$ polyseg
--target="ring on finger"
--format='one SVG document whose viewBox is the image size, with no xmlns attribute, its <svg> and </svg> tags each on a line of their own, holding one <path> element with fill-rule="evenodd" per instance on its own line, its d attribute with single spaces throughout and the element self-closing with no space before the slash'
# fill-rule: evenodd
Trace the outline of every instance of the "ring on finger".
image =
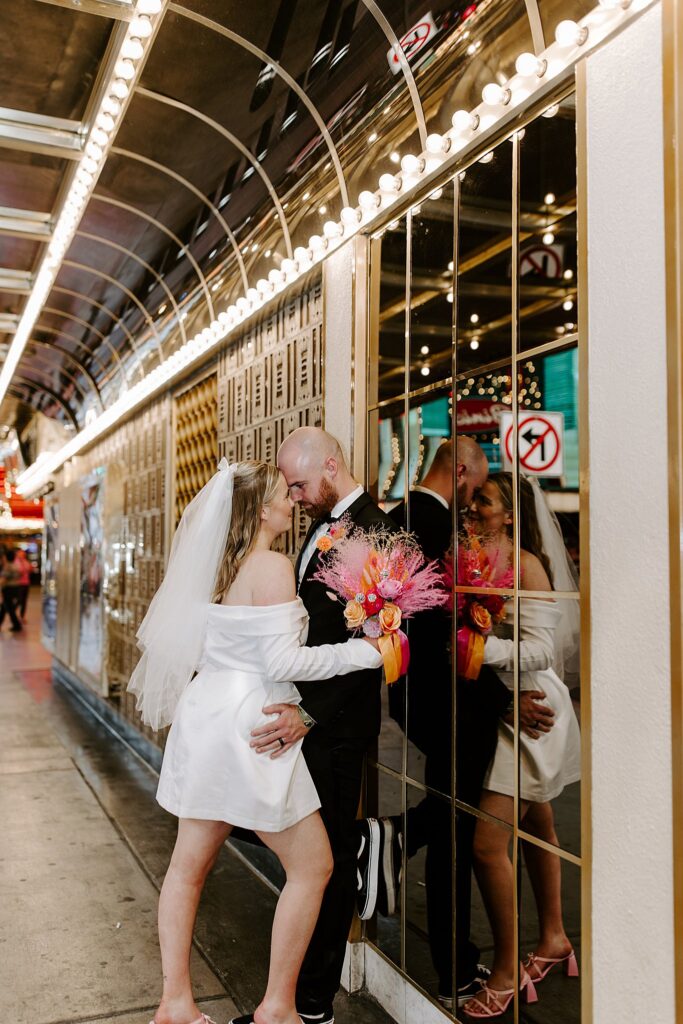
<svg viewBox="0 0 683 1024">
<path fill-rule="evenodd" d="M 279 743 L 281 748 L 284 748 L 285 744 L 285 742 L 282 737 L 278 737 L 278 743 Z"/>
</svg>

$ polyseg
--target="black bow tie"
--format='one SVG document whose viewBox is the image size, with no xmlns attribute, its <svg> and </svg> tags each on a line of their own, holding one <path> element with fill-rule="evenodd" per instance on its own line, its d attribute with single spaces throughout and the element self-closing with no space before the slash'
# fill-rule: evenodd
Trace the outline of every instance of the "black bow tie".
<svg viewBox="0 0 683 1024">
<path fill-rule="evenodd" d="M 319 523 L 322 524 L 324 523 L 329 524 L 337 522 L 339 517 L 332 516 L 329 511 L 326 515 L 320 518 Z"/>
</svg>

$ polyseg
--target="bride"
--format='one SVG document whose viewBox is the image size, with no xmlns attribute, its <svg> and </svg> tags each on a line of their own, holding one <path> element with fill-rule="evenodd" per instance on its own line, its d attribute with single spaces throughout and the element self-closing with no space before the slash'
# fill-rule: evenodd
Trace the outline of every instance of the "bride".
<svg viewBox="0 0 683 1024">
<path fill-rule="evenodd" d="M 291 527 L 293 504 L 284 478 L 274 465 L 247 461 L 230 466 L 223 459 L 216 474 L 186 508 L 175 535 L 167 572 L 136 635 L 143 653 L 129 684 L 145 722 L 157 730 L 171 722 L 156 799 L 179 820 L 177 840 L 160 895 L 158 920 L 163 976 L 162 998 L 152 1024 L 207 1024 L 192 995 L 189 967 L 192 936 L 198 902 L 207 875 L 234 825 L 252 829 L 279 858 L 287 875 L 273 921 L 269 975 L 265 995 L 253 1014 L 239 1019 L 240 1024 L 301 1024 L 295 1008 L 296 981 L 333 865 L 327 834 L 318 810 L 321 805 L 298 743 L 275 742 L 260 755 L 251 748 L 251 729 L 268 721 L 261 708 L 277 703 L 298 703 L 300 696 L 290 680 L 319 680 L 365 668 L 378 668 L 382 662 L 375 639 L 351 639 L 345 643 L 306 648 L 307 613 L 296 592 L 293 568 L 286 556 L 271 550 L 274 541 Z"/>
</svg>

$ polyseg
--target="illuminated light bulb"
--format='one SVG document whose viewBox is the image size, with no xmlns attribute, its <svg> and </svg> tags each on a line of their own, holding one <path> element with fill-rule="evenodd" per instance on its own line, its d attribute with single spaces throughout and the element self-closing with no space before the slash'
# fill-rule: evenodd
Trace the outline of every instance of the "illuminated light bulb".
<svg viewBox="0 0 683 1024">
<path fill-rule="evenodd" d="M 236 300 L 236 307 L 240 314 L 244 315 L 249 309 L 250 303 L 243 295 Z"/>
<path fill-rule="evenodd" d="M 327 213 L 327 209 L 326 205 L 321 205 L 318 210 L 318 213 L 322 216 Z"/>
<path fill-rule="evenodd" d="M 334 239 L 340 236 L 342 232 L 338 223 L 330 220 L 325 222 L 323 226 L 323 233 L 327 239 Z"/>
<path fill-rule="evenodd" d="M 144 50 L 142 44 L 138 38 L 129 37 L 124 42 L 121 49 L 121 57 L 137 61 L 143 56 Z"/>
<path fill-rule="evenodd" d="M 118 78 L 112 83 L 111 90 L 112 94 L 117 98 L 123 100 L 129 95 L 129 88 L 126 82 L 122 78 Z"/>
<path fill-rule="evenodd" d="M 555 240 L 555 234 L 551 231 L 547 231 L 542 235 L 542 240 L 545 245 L 552 245 Z"/>
<path fill-rule="evenodd" d="M 544 197 L 544 205 L 551 205 L 556 202 L 556 197 L 554 193 L 548 192 Z"/>
<path fill-rule="evenodd" d="M 299 246 L 294 249 L 294 258 L 299 265 L 299 269 L 301 269 L 302 264 L 307 264 L 311 262 L 311 252 L 306 247 Z"/>
<path fill-rule="evenodd" d="M 358 200 L 359 204 L 363 210 L 368 211 L 376 210 L 380 203 L 380 197 L 368 190 L 365 190 L 360 193 Z"/>
<path fill-rule="evenodd" d="M 564 325 L 566 330 L 571 331 L 575 329 L 575 324 L 572 322 L 568 322 Z"/>
<path fill-rule="evenodd" d="M 218 322 L 223 326 L 229 326 L 231 321 L 230 317 L 228 316 L 227 312 L 223 311 L 218 314 Z"/>
<path fill-rule="evenodd" d="M 473 313 L 470 317 L 470 323 L 475 324 L 479 323 L 480 318 L 478 314 L 477 313 Z"/>
<path fill-rule="evenodd" d="M 144 15 L 156 15 L 161 11 L 162 5 L 161 0 L 138 0 L 136 9 L 136 13 Z"/>
<path fill-rule="evenodd" d="M 390 161 L 395 163 L 399 163 L 400 161 L 400 154 L 396 151 L 392 151 L 389 157 Z"/>
<path fill-rule="evenodd" d="M 491 106 L 500 105 L 507 105 L 511 97 L 511 90 L 506 86 L 502 86 L 497 83 L 488 83 L 482 90 L 482 99 L 484 103 Z"/>
<path fill-rule="evenodd" d="M 283 279 L 283 275 L 281 271 L 275 268 L 274 268 L 269 271 L 268 275 L 268 279 L 270 283 L 276 286 L 282 283 Z"/>
<path fill-rule="evenodd" d="M 447 267 L 448 271 L 452 272 L 454 269 L 454 261 L 450 260 Z"/>
<path fill-rule="evenodd" d="M 573 279 L 574 273 L 572 269 L 569 268 L 564 271 L 563 275 L 564 279 L 569 280 Z"/>
<path fill-rule="evenodd" d="M 453 303 L 454 299 L 453 293 L 454 292 L 450 291 L 446 293 L 446 298 L 447 302 L 452 303 Z"/>
<path fill-rule="evenodd" d="M 230 320 L 234 322 L 237 318 L 238 312 L 237 306 L 233 304 L 227 308 L 226 313 Z"/>
<path fill-rule="evenodd" d="M 544 112 L 543 110 L 542 116 L 546 118 L 550 118 L 555 117 L 559 110 L 559 104 L 555 104 L 548 107 Z"/>
<path fill-rule="evenodd" d="M 95 127 L 91 133 L 90 138 L 94 141 L 99 145 L 102 146 L 106 145 L 108 138 L 108 134 L 101 128 Z"/>
<path fill-rule="evenodd" d="M 306 191 L 303 195 L 302 197 L 303 201 L 308 201 L 306 200 L 310 199 L 310 192 L 308 191 Z"/>
<path fill-rule="evenodd" d="M 260 299 L 260 295 L 256 288 L 250 287 L 247 291 L 247 298 L 252 304 Z"/>
<path fill-rule="evenodd" d="M 454 129 L 458 132 L 475 131 L 479 126 L 480 120 L 478 115 L 465 110 L 456 110 L 452 116 L 452 124 Z"/>
<path fill-rule="evenodd" d="M 394 174 L 386 173 L 380 176 L 379 181 L 379 187 L 381 191 L 388 193 L 394 194 L 399 191 L 400 185 L 400 177 L 397 182 L 397 178 Z"/>
<path fill-rule="evenodd" d="M 360 213 L 357 209 L 349 207 L 344 207 L 341 211 L 340 217 L 343 223 L 348 226 L 356 226 L 360 220 Z"/>
<path fill-rule="evenodd" d="M 558 45 L 565 48 L 583 45 L 588 37 L 588 28 L 579 26 L 575 21 L 569 20 L 563 20 L 558 25 L 555 32 L 555 38 Z"/>
<path fill-rule="evenodd" d="M 405 175 L 416 175 L 421 173 L 424 169 L 425 163 L 423 159 L 412 154 L 406 154 L 401 160 L 401 167 Z"/>
<path fill-rule="evenodd" d="M 107 96 L 102 103 L 102 111 L 114 117 L 119 116 L 121 109 L 121 105 L 118 99 L 113 96 Z"/>
<path fill-rule="evenodd" d="M 145 16 L 140 17 L 136 17 L 130 22 L 130 35 L 141 39 L 148 38 L 152 33 L 152 25 L 150 19 Z"/>
<path fill-rule="evenodd" d="M 256 284 L 256 288 L 259 294 L 263 296 L 270 294 L 272 291 L 272 284 L 267 280 L 261 277 Z"/>
<path fill-rule="evenodd" d="M 368 138 L 368 143 L 373 143 L 377 140 L 378 136 L 377 132 L 372 132 Z"/>
<path fill-rule="evenodd" d="M 308 242 L 310 250 L 314 253 L 319 253 L 323 251 L 327 248 L 327 240 L 319 235 L 311 235 Z"/>
<path fill-rule="evenodd" d="M 524 52 L 518 56 L 515 65 L 516 70 L 519 75 L 523 77 L 531 77 L 536 76 L 540 78 L 544 75 L 547 69 L 547 61 L 529 52 Z"/>
<path fill-rule="evenodd" d="M 434 192 L 430 194 L 428 198 L 433 201 L 437 201 L 442 197 L 443 193 L 443 188 L 437 188 Z"/>
<path fill-rule="evenodd" d="M 94 177 L 94 173 L 84 167 L 82 164 L 77 171 L 76 180 L 80 181 L 89 186 L 92 182 Z"/>
<path fill-rule="evenodd" d="M 89 141 L 86 145 L 85 150 L 86 154 L 95 160 L 99 161 L 103 154 L 102 148 L 93 141 Z"/>
<path fill-rule="evenodd" d="M 424 355 L 428 355 L 430 350 L 429 351 L 429 346 L 425 345 L 423 345 L 420 350 L 421 354 Z"/>
<path fill-rule="evenodd" d="M 430 374 L 430 367 L 425 365 L 421 367 L 421 371 L 420 371 L 422 376 L 429 376 Z"/>
<path fill-rule="evenodd" d="M 296 262 L 292 259 L 286 258 L 282 260 L 281 267 L 282 273 L 288 276 L 296 272 L 298 268 Z"/>
<path fill-rule="evenodd" d="M 87 173 L 94 175 L 98 168 L 98 164 L 95 160 L 88 156 L 82 160 L 81 168 Z"/>
<path fill-rule="evenodd" d="M 477 338 L 473 338 L 470 342 L 470 348 L 473 350 L 477 350 L 479 347 L 479 341 Z M 480 389 L 480 393 L 482 393 L 482 389 Z"/>
<path fill-rule="evenodd" d="M 132 61 L 128 59 L 120 59 L 115 65 L 114 72 L 118 77 L 128 81 L 132 80 L 135 75 L 135 67 Z"/>
<path fill-rule="evenodd" d="M 425 147 L 427 152 L 436 155 L 440 155 L 448 151 L 451 144 L 449 139 L 438 133 L 434 133 L 427 136 Z"/>
<path fill-rule="evenodd" d="M 562 307 L 564 311 L 571 311 L 574 307 L 574 303 L 572 299 L 568 299 L 563 302 Z"/>
<path fill-rule="evenodd" d="M 493 151 L 490 151 L 481 156 L 478 162 L 483 164 L 487 164 L 492 162 L 494 155 Z"/>
<path fill-rule="evenodd" d="M 108 112 L 101 112 L 96 119 L 96 125 L 97 125 L 106 132 L 110 133 L 113 129 L 115 125 L 113 117 Z"/>
</svg>

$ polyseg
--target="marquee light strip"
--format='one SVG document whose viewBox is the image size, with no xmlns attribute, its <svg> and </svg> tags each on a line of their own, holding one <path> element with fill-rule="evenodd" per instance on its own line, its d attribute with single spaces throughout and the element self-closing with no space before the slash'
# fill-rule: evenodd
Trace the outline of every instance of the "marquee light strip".
<svg viewBox="0 0 683 1024">
<path fill-rule="evenodd" d="M 21 357 L 76 231 L 105 162 L 110 148 L 124 114 L 128 100 L 140 73 L 149 42 L 153 37 L 162 9 L 162 0 L 136 0 L 134 16 L 128 23 L 118 51 L 113 59 L 114 67 L 112 77 L 103 92 L 103 97 L 93 116 L 93 120 L 83 146 L 83 155 L 73 169 L 68 190 L 55 224 L 49 244 L 36 273 L 32 290 L 19 320 L 15 334 L 0 374 L 0 403 L 4 397 Z"/>
<path fill-rule="evenodd" d="M 204 358 L 274 297 L 284 291 L 358 231 L 367 228 L 399 198 L 409 196 L 449 158 L 476 139 L 485 140 L 510 110 L 520 107 L 561 74 L 578 59 L 601 43 L 628 19 L 649 5 L 650 0 L 600 0 L 600 4 L 579 22 L 564 20 L 557 26 L 555 42 L 541 54 L 520 54 L 516 63 L 516 75 L 504 83 L 490 83 L 484 87 L 481 103 L 471 111 L 456 110 L 452 118 L 452 128 L 444 134 L 432 134 L 427 137 L 425 150 L 419 155 L 407 154 L 401 160 L 401 174 L 382 174 L 377 192 L 361 191 L 356 208 L 343 207 L 339 221 L 325 221 L 321 234 L 311 236 L 307 247 L 296 247 L 292 258 L 283 259 L 279 268 L 273 267 L 266 278 L 260 280 L 216 319 L 130 389 L 57 452 L 43 453 L 19 478 L 16 489 L 23 495 L 33 494 L 43 486 L 61 465 L 93 442 L 133 410 L 187 371 L 188 367 Z"/>
</svg>

